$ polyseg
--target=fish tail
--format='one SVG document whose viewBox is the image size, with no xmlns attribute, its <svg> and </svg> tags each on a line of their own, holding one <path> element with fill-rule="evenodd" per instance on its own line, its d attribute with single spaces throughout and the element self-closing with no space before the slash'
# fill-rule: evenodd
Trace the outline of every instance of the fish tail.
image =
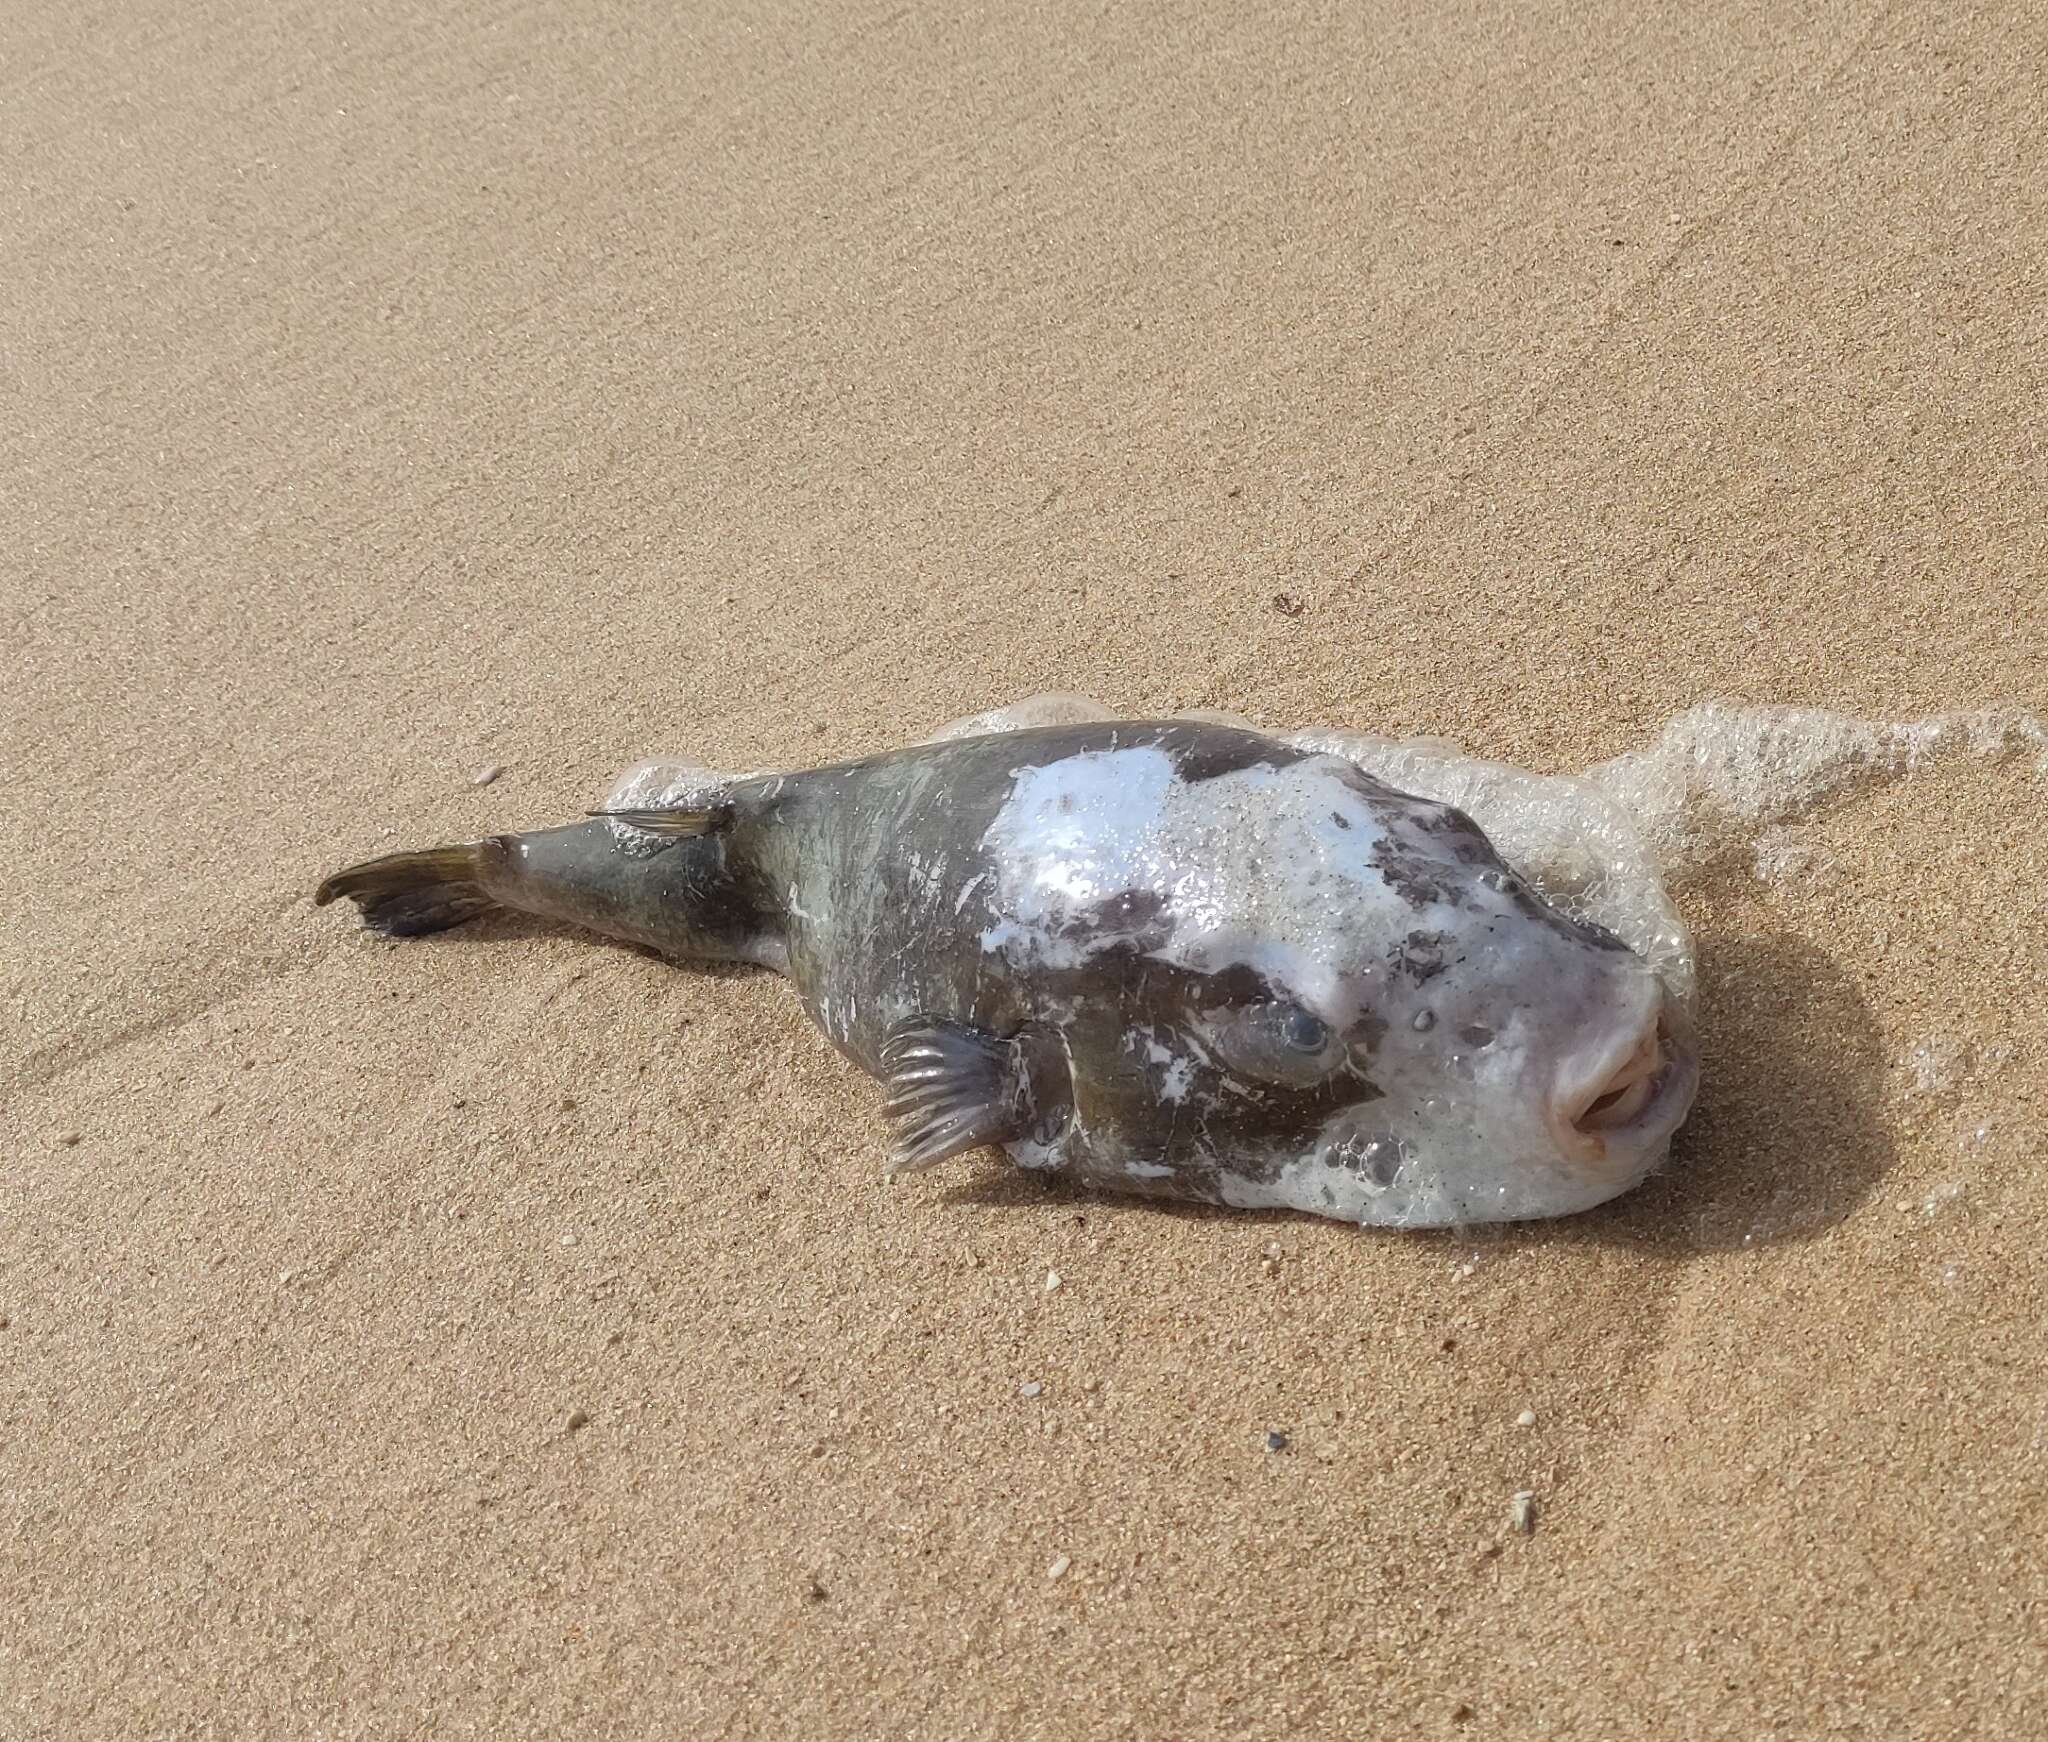
<svg viewBox="0 0 2048 1742">
<path fill-rule="evenodd" d="M 497 846 L 496 840 L 391 854 L 348 867 L 326 878 L 315 891 L 314 904 L 322 906 L 344 895 L 357 903 L 364 923 L 371 930 L 393 937 L 426 935 L 458 925 L 500 904 L 483 886 L 487 865 Z"/>
</svg>

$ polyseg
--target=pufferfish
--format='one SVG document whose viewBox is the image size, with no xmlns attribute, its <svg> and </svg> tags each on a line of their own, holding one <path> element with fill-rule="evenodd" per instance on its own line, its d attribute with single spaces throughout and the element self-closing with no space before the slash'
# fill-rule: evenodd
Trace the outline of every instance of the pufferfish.
<svg viewBox="0 0 2048 1742">
<path fill-rule="evenodd" d="M 438 932 L 494 908 L 521 909 L 649 947 L 679 962 L 752 962 L 784 975 L 832 1045 L 885 1085 L 895 1169 L 923 1169 L 984 1146 L 1091 1187 L 1250 1208 L 1287 1208 L 1360 1224 L 1420 1227 L 1574 1214 L 1628 1190 L 1659 1165 L 1693 1101 L 1699 1075 L 1689 1016 L 1662 978 L 1617 936 L 1548 902 L 1463 810 L 1393 788 L 1344 755 L 1206 718 L 1077 721 L 985 731 L 804 771 L 729 777 L 669 768 L 626 780 L 606 810 L 566 825 L 377 858 L 326 878 L 315 900 L 354 899 L 370 929 L 396 937 Z"/>
</svg>

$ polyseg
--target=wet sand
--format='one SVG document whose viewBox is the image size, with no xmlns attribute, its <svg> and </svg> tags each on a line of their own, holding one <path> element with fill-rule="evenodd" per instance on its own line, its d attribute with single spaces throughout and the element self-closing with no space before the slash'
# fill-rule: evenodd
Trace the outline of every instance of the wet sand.
<svg viewBox="0 0 2048 1742">
<path fill-rule="evenodd" d="M 0 600 L 8 627 L 0 1037 L 0 1735 L 993 1736 L 2015 1734 L 2048 1693 L 2048 1140 L 2044 780 L 2028 760 L 1959 761 L 1833 802 L 1768 863 L 1728 854 L 1682 892 L 1700 947 L 1706 1086 L 1667 1175 L 1579 1220 L 1461 1235 L 1394 1235 L 1081 1196 L 979 1159 L 886 1187 L 879 1100 L 767 976 L 704 976 L 523 921 L 386 944 L 308 901 L 319 875 L 369 851 L 565 818 L 650 751 L 732 768 L 849 756 L 1037 689 L 1427 735 L 1546 770 L 1617 754 L 1714 696 L 1900 718 L 1989 703 L 2048 711 L 2042 16 L 2019 6 L 1368 8 L 915 9 L 521 4 L 453 21 L 411 3 L 285 13 L 224 0 L 93 12 L 28 0 L 1 19 Z"/>
</svg>

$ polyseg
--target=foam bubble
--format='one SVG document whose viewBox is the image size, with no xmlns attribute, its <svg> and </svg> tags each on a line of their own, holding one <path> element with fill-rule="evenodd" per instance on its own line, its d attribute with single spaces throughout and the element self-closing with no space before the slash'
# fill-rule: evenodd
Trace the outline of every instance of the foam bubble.
<svg viewBox="0 0 2048 1742">
<path fill-rule="evenodd" d="M 1869 721 L 1822 709 L 1760 706 L 1713 700 L 1670 720 L 1651 744 L 1585 770 L 1585 777 L 1626 809 L 1659 862 L 1675 877 L 1702 867 L 1722 852 L 1757 841 L 1768 826 L 1800 815 L 1855 785 L 1910 776 L 1946 753 L 1965 752 L 1985 759 L 2032 752 L 2037 772 L 2048 773 L 2048 725 L 2039 716 L 2008 710 L 1955 711 L 1903 722 Z"/>
</svg>

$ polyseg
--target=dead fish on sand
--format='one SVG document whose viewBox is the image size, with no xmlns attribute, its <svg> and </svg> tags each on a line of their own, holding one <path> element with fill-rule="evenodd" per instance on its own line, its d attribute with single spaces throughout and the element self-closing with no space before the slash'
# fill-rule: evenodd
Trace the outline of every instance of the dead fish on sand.
<svg viewBox="0 0 2048 1742">
<path fill-rule="evenodd" d="M 500 906 L 573 922 L 686 961 L 751 961 L 785 974 L 832 1043 L 887 1086 L 897 1168 L 923 1168 L 988 1144 L 1022 1164 L 1105 1188 L 1249 1207 L 1285 1207 L 1369 1225 L 1423 1226 L 1568 1215 L 1627 1191 L 1658 1164 L 1692 1103 L 1698 1072 L 1687 1013 L 1649 964 L 1606 929 L 1565 914 L 1508 865 L 1464 811 L 1387 786 L 1345 755 L 1203 718 L 1032 724 L 1026 712 L 975 721 L 978 733 L 807 771 L 730 777 L 667 768 L 627 779 L 605 811 L 570 825 L 378 858 L 328 877 L 315 899 L 353 898 L 370 928 L 397 937 L 438 931 Z"/>
</svg>

